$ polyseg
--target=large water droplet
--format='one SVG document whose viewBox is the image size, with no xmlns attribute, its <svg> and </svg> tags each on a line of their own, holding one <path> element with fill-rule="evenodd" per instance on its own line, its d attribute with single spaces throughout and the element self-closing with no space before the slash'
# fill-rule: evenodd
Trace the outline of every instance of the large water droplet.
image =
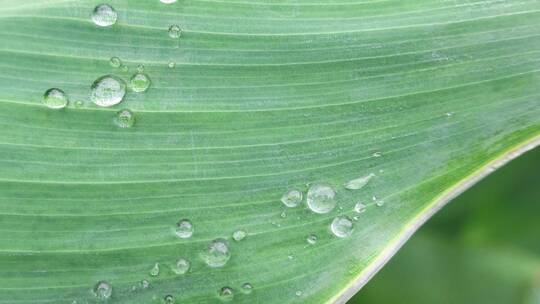
<svg viewBox="0 0 540 304">
<path fill-rule="evenodd" d="M 241 291 L 245 294 L 250 294 L 253 290 L 253 286 L 249 283 L 244 283 L 242 286 Z"/>
<path fill-rule="evenodd" d="M 361 202 L 358 202 L 355 206 L 354 208 L 355 212 L 360 213 L 362 213 L 366 211 L 366 205 Z"/>
<path fill-rule="evenodd" d="M 52 109 L 58 109 L 65 108 L 67 105 L 69 101 L 67 96 L 62 90 L 55 88 L 54 88 L 47 90 L 44 94 L 43 99 L 43 103 L 48 107 Z"/>
<path fill-rule="evenodd" d="M 179 38 L 181 35 L 181 30 L 179 26 L 177 25 L 171 25 L 168 30 L 168 33 L 171 38 Z"/>
<path fill-rule="evenodd" d="M 217 239 L 213 240 L 201 254 L 201 257 L 206 264 L 211 267 L 222 267 L 227 263 L 231 255 L 227 243 L 224 239 Z"/>
<path fill-rule="evenodd" d="M 95 7 L 92 14 L 92 19 L 95 24 L 99 26 L 104 27 L 110 26 L 115 24 L 117 20 L 117 13 L 114 8 L 107 4 L 102 4 Z"/>
<path fill-rule="evenodd" d="M 151 80 L 150 79 L 146 74 L 142 73 L 139 72 L 132 76 L 130 80 L 130 85 L 131 89 L 135 92 L 144 92 L 149 88 L 151 84 Z"/>
<path fill-rule="evenodd" d="M 135 117 L 133 113 L 129 110 L 128 109 L 124 109 L 122 110 L 117 112 L 113 120 L 116 125 L 121 128 L 129 128 L 133 126 L 135 122 Z"/>
<path fill-rule="evenodd" d="M 353 224 L 351 220 L 351 219 L 346 216 L 339 216 L 335 218 L 334 219 L 331 224 L 331 230 L 334 235 L 338 237 L 343 238 L 347 237 L 351 235 L 353 230 Z"/>
<path fill-rule="evenodd" d="M 189 270 L 191 265 L 189 261 L 185 259 L 181 258 L 176 262 L 175 266 L 172 267 L 172 271 L 176 274 L 181 275 L 187 273 Z"/>
<path fill-rule="evenodd" d="M 106 300 L 110 298 L 112 294 L 112 285 L 105 281 L 100 281 L 94 286 L 93 291 L 95 296 L 100 300 Z"/>
<path fill-rule="evenodd" d="M 171 295 L 166 295 L 164 298 L 164 304 L 174 304 L 175 302 L 175 300 L 173 296 Z"/>
<path fill-rule="evenodd" d="M 302 201 L 303 196 L 301 191 L 300 191 L 296 189 L 292 189 L 288 191 L 281 197 L 281 199 L 282 203 L 286 205 L 288 207 L 295 207 L 299 205 Z"/>
<path fill-rule="evenodd" d="M 159 263 L 155 263 L 153 267 L 150 271 L 149 274 L 152 276 L 158 276 L 160 272 L 160 270 Z"/>
<path fill-rule="evenodd" d="M 183 238 L 189 238 L 193 235 L 194 229 L 193 225 L 190 221 L 186 219 L 181 219 L 177 224 L 176 230 L 175 232 L 178 237 Z"/>
<path fill-rule="evenodd" d="M 351 180 L 346 183 L 345 183 L 344 187 L 349 190 L 358 190 L 367 185 L 371 178 L 375 176 L 373 173 L 368 174 L 368 175 Z"/>
<path fill-rule="evenodd" d="M 335 199 L 336 193 L 332 187 L 328 185 L 322 184 L 313 184 L 309 189 L 307 193 L 307 197 L 306 201 L 308 206 L 313 212 L 321 214 L 327 213 L 331 211 L 335 208 L 336 204 L 336 200 Z"/>
<path fill-rule="evenodd" d="M 232 238 L 236 241 L 240 241 L 244 239 L 246 237 L 247 233 L 243 230 L 238 230 L 234 232 Z"/>
<path fill-rule="evenodd" d="M 109 107 L 117 104 L 121 102 L 125 95 L 126 91 L 126 85 L 123 80 L 115 76 L 111 75 L 107 75 L 99 78 L 95 80 L 91 87 L 91 94 L 90 98 L 96 105 L 104 107 Z"/>
<path fill-rule="evenodd" d="M 225 287 L 221 288 L 218 294 L 220 300 L 227 302 L 233 300 L 234 296 L 234 292 L 232 288 L 228 287 Z"/>
</svg>

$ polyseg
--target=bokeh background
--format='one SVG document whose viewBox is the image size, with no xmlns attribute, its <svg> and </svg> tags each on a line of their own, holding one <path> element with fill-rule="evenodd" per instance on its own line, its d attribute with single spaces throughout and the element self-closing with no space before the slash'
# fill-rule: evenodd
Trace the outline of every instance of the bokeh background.
<svg viewBox="0 0 540 304">
<path fill-rule="evenodd" d="M 386 266 L 352 299 L 348 304 L 372 304 L 401 303 L 428 304 L 509 303 L 540 304 L 540 149 L 537 148 L 516 159 L 483 180 L 446 206 L 418 231 Z"/>
</svg>

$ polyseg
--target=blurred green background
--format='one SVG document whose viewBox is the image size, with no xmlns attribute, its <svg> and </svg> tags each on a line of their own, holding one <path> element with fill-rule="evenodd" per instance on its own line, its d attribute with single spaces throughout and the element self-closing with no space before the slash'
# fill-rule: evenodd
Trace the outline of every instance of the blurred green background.
<svg viewBox="0 0 540 304">
<path fill-rule="evenodd" d="M 446 206 L 417 232 L 395 256 L 348 304 L 354 304 L 413 303 L 418 304 L 431 303 L 453 304 L 482 303 L 514 303 L 540 304 L 540 149 L 535 149 L 513 161 L 486 178 Z"/>
</svg>

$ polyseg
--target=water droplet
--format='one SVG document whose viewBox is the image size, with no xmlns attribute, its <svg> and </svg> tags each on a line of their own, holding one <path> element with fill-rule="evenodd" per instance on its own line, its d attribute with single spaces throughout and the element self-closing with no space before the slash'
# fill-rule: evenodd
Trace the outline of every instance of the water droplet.
<svg viewBox="0 0 540 304">
<path fill-rule="evenodd" d="M 313 212 L 321 214 L 327 213 L 334 209 L 336 205 L 336 201 L 335 199 L 336 193 L 332 187 L 328 185 L 322 184 L 313 184 L 309 189 L 307 193 L 307 197 L 306 201 L 308 206 Z"/>
<path fill-rule="evenodd" d="M 173 68 L 175 68 L 176 64 L 175 62 L 171 61 L 168 63 L 168 67 L 172 69 Z"/>
<path fill-rule="evenodd" d="M 366 211 L 366 205 L 362 204 L 364 203 L 359 202 L 355 205 L 354 210 L 354 211 L 358 213 L 362 213 Z"/>
<path fill-rule="evenodd" d="M 137 72 L 141 73 L 144 72 L 144 65 L 140 64 L 136 66 L 138 67 L 136 68 Z"/>
<path fill-rule="evenodd" d="M 218 294 L 220 300 L 228 302 L 229 301 L 233 300 L 234 296 L 234 292 L 232 288 L 228 287 L 222 287 Z"/>
<path fill-rule="evenodd" d="M 353 219 L 354 221 L 358 221 L 359 217 L 358 216 L 354 216 Z"/>
<path fill-rule="evenodd" d="M 105 281 L 100 281 L 94 286 L 93 291 L 96 297 L 100 300 L 106 300 L 110 298 L 112 294 L 112 285 Z"/>
<path fill-rule="evenodd" d="M 284 210 L 280 215 L 281 218 L 286 218 L 287 216 L 286 212 Z"/>
<path fill-rule="evenodd" d="M 294 255 L 289 255 L 286 257 L 290 260 L 294 260 L 295 256 L 294 258 Z"/>
<path fill-rule="evenodd" d="M 242 286 L 241 291 L 245 294 L 250 294 L 253 290 L 253 286 L 249 283 L 244 283 Z"/>
<path fill-rule="evenodd" d="M 312 234 L 307 237 L 307 242 L 312 245 L 316 244 L 316 243 L 318 239 L 316 235 Z"/>
<path fill-rule="evenodd" d="M 122 63 L 121 59 L 118 57 L 111 57 L 110 60 L 110 65 L 115 68 L 117 68 L 121 67 Z"/>
<path fill-rule="evenodd" d="M 147 289 L 150 285 L 149 281 L 145 279 L 143 280 L 142 280 L 139 284 L 142 289 Z"/>
<path fill-rule="evenodd" d="M 168 33 L 171 38 L 179 38 L 181 35 L 181 30 L 179 26 L 177 25 L 171 25 L 168 30 Z"/>
<path fill-rule="evenodd" d="M 377 158 L 382 156 L 382 153 L 380 152 L 376 152 L 372 154 L 372 156 Z"/>
<path fill-rule="evenodd" d="M 299 297 L 302 296 L 303 292 L 302 294 L 302 291 L 299 290 L 295 292 L 295 295 Z"/>
<path fill-rule="evenodd" d="M 61 109 L 66 107 L 69 101 L 67 96 L 62 90 L 55 88 L 54 88 L 47 90 L 44 94 L 43 99 L 43 103 L 48 107 L 52 109 Z"/>
<path fill-rule="evenodd" d="M 201 257 L 206 264 L 211 267 L 221 267 L 225 265 L 229 260 L 231 255 L 227 243 L 224 239 L 217 239 L 213 240 L 201 254 Z"/>
<path fill-rule="evenodd" d="M 76 108 L 81 108 L 83 106 L 83 102 L 81 101 L 75 101 L 74 105 L 75 105 Z"/>
<path fill-rule="evenodd" d="M 161 3 L 167 4 L 171 4 L 177 2 L 177 0 L 160 0 Z"/>
<path fill-rule="evenodd" d="M 384 201 L 383 200 L 379 200 L 376 202 L 376 206 L 381 207 L 384 205 Z"/>
<path fill-rule="evenodd" d="M 187 273 L 189 270 L 191 265 L 189 261 L 185 259 L 182 258 L 177 261 L 175 266 L 173 268 L 172 266 L 172 271 L 176 274 L 181 275 Z"/>
<path fill-rule="evenodd" d="M 353 230 L 353 224 L 351 220 L 351 219 L 346 216 L 339 216 L 335 218 L 334 219 L 331 224 L 331 230 L 334 235 L 338 237 L 343 238 L 347 237 L 351 235 Z"/>
<path fill-rule="evenodd" d="M 128 72 L 129 71 L 129 67 L 127 65 L 123 65 L 122 64 L 121 69 L 123 72 Z"/>
<path fill-rule="evenodd" d="M 150 87 L 151 83 L 150 78 L 145 74 L 140 72 L 135 74 L 134 74 L 130 80 L 130 84 L 131 88 L 134 92 L 144 92 Z"/>
<path fill-rule="evenodd" d="M 373 173 L 368 174 L 368 175 L 351 180 L 347 182 L 344 186 L 346 189 L 351 190 L 358 190 L 365 186 L 371 179 L 371 178 L 375 176 Z"/>
<path fill-rule="evenodd" d="M 175 302 L 175 300 L 173 296 L 171 295 L 167 295 L 163 298 L 165 299 L 163 300 L 165 304 L 174 304 Z"/>
<path fill-rule="evenodd" d="M 135 122 L 135 117 L 133 113 L 129 110 L 128 109 L 124 109 L 122 110 L 117 112 L 113 119 L 114 122 L 118 127 L 123 128 L 129 128 L 133 126 Z"/>
<path fill-rule="evenodd" d="M 189 238 L 193 235 L 194 229 L 193 225 L 190 221 L 186 219 L 181 219 L 177 224 L 176 230 L 175 232 L 178 237 L 183 238 Z"/>
<path fill-rule="evenodd" d="M 99 78 L 95 80 L 91 87 L 91 94 L 90 98 L 96 105 L 104 107 L 109 107 L 117 104 L 121 102 L 125 95 L 126 91 L 126 85 L 124 81 L 117 77 L 112 75 L 107 75 Z"/>
<path fill-rule="evenodd" d="M 153 267 L 150 271 L 149 274 L 152 276 L 158 276 L 160 272 L 160 270 L 159 263 L 155 263 Z"/>
<path fill-rule="evenodd" d="M 281 198 L 282 203 L 286 205 L 284 206 L 291 207 L 295 207 L 299 205 L 302 201 L 303 196 L 301 191 L 300 191 L 296 189 L 292 189 L 292 190 L 287 191 Z"/>
<path fill-rule="evenodd" d="M 99 26 L 104 27 L 111 26 L 115 24 L 117 20 L 117 13 L 114 8 L 107 4 L 102 4 L 95 7 L 92 14 L 92 19 L 95 24 Z"/>
<path fill-rule="evenodd" d="M 243 230 L 238 230 L 234 232 L 232 236 L 235 241 L 242 241 L 247 235 L 247 233 Z"/>
</svg>

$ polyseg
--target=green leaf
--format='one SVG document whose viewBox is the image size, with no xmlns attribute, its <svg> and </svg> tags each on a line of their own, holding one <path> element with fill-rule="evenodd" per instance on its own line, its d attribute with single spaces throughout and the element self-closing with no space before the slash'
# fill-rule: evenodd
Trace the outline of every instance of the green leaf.
<svg viewBox="0 0 540 304">
<path fill-rule="evenodd" d="M 540 230 L 540 224 L 537 218 L 540 206 L 537 202 L 540 192 L 538 186 L 538 174 L 535 169 L 540 165 L 540 148 L 525 155 L 484 180 L 431 219 L 404 247 L 384 269 L 375 276 L 349 303 L 367 303 L 378 304 L 402 302 L 423 304 L 434 303 L 538 303 L 540 287 L 540 244 L 536 240 Z"/>
<path fill-rule="evenodd" d="M 231 287 L 235 303 L 343 302 L 353 295 L 395 252 L 420 225 L 451 198 L 506 161 L 537 145 L 540 140 L 540 3 L 535 0 L 511 1 L 348 1 L 179 1 L 170 5 L 154 1 L 109 1 L 119 15 L 116 24 L 106 27 L 94 25 L 91 16 L 99 1 L 0 0 L 0 215 L 0 268 L 3 272 L 0 290 L 0 303 L 101 303 L 92 290 L 102 280 L 113 286 L 108 303 L 162 303 L 169 294 L 179 303 L 215 303 L 222 287 Z M 113 75 L 128 84 L 140 64 L 152 83 L 146 92 L 129 91 L 119 105 L 103 109 L 92 102 L 91 86 L 104 75 Z M 305 199 L 308 185 L 332 185 L 339 205 L 326 215 L 313 213 L 304 205 L 288 209 L 279 200 L 289 189 L 301 190 Z M 200 255 L 214 239 L 224 239 L 230 250 L 230 258 L 222 268 L 207 267 Z M 358 217 L 351 236 L 339 239 L 330 232 L 330 223 L 338 216 Z M 53 87 L 64 91 L 70 101 L 65 109 L 49 109 L 43 103 L 43 94 Z M 177 222 L 186 218 L 194 225 L 194 235 L 184 240 L 175 234 Z M 172 269 L 181 257 L 191 262 L 190 272 L 179 276 Z M 232 234 L 241 229 L 248 234 L 241 242 L 233 241 Z M 358 216 L 353 209 L 360 201 L 368 207 Z M 135 78 L 136 90 L 144 90 L 144 79 Z M 253 292 L 244 295 L 241 285 L 251 283 Z M 361 188 L 357 179 L 374 174 Z M 128 70 L 115 67 L 117 56 Z M 63 104 L 56 94 L 51 101 L 55 106 Z M 342 186 L 354 180 L 356 191 Z M 316 244 L 306 242 L 309 235 L 317 236 Z M 141 288 L 141 280 L 148 280 L 150 287 Z M 136 116 L 131 117 L 120 109 L 128 109 Z"/>
</svg>

